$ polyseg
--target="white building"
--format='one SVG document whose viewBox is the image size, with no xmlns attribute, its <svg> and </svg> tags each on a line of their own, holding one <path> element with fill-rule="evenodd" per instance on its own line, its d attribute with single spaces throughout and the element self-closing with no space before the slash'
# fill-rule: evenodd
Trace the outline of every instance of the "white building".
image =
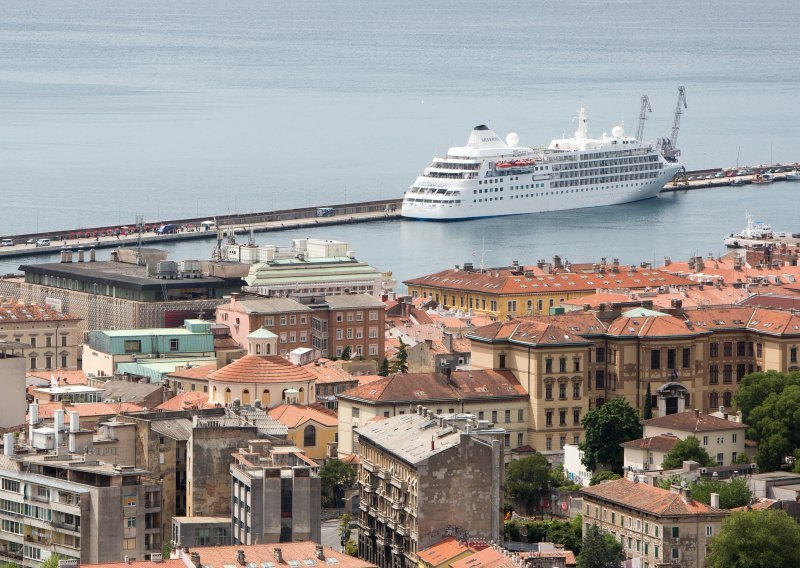
<svg viewBox="0 0 800 568">
<path fill-rule="evenodd" d="M 584 454 L 579 448 L 578 444 L 565 444 L 564 449 L 564 472 L 568 479 L 573 482 L 586 487 L 590 486 L 590 483 L 593 473 L 587 470 L 583 464 L 582 459 Z"/>
</svg>

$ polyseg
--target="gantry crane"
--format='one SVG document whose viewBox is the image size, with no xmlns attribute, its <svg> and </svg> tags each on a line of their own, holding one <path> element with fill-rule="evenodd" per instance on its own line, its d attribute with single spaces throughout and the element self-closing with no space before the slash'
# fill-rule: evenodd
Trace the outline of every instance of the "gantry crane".
<svg viewBox="0 0 800 568">
<path fill-rule="evenodd" d="M 647 118 L 647 112 L 653 112 L 650 105 L 648 95 L 642 95 L 641 100 L 641 109 L 638 122 L 636 134 L 636 140 L 642 141 L 645 121 Z"/>
<path fill-rule="evenodd" d="M 680 151 L 677 147 L 677 141 L 680 124 L 680 119 L 683 109 L 687 108 L 685 88 L 683 85 L 678 88 L 678 99 L 671 133 L 670 137 L 661 139 L 659 143 L 662 155 L 669 161 L 676 161 L 680 155 Z"/>
</svg>

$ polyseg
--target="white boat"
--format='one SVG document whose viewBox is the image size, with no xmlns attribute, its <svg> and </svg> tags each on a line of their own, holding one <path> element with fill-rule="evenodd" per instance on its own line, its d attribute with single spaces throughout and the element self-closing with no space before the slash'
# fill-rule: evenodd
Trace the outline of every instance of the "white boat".
<svg viewBox="0 0 800 568">
<path fill-rule="evenodd" d="M 800 170 L 794 170 L 787 172 L 785 176 L 787 180 L 794 181 L 800 181 Z"/>
<path fill-rule="evenodd" d="M 776 179 L 770 174 L 763 173 L 765 174 L 757 174 L 753 177 L 752 182 L 754 184 L 764 184 L 773 183 Z"/>
<path fill-rule="evenodd" d="M 586 111 L 581 107 L 578 117 L 578 128 L 573 138 L 553 139 L 547 147 L 538 148 L 518 146 L 519 138 L 515 133 L 508 134 L 505 141 L 485 125 L 475 126 L 465 146 L 451 147 L 444 157 L 436 157 L 404 195 L 401 212 L 404 217 L 433 220 L 449 220 L 531 213 L 613 205 L 655 197 L 683 166 L 662 156 L 657 145 L 626 136 L 622 126 L 614 126 L 609 137 L 605 134 L 600 138 L 589 138 Z"/>
<path fill-rule="evenodd" d="M 730 248 L 738 248 L 744 244 L 743 241 L 764 240 L 773 238 L 774 234 L 772 227 L 768 224 L 760 221 L 754 221 L 752 215 L 747 212 L 746 217 L 747 223 L 746 228 L 737 234 L 732 234 L 724 239 L 724 244 Z"/>
</svg>

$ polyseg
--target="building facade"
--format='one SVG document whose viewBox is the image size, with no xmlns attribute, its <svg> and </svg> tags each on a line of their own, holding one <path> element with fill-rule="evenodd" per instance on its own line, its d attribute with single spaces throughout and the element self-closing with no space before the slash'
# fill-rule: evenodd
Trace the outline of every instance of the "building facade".
<svg viewBox="0 0 800 568">
<path fill-rule="evenodd" d="M 29 370 L 78 369 L 79 326 L 80 318 L 63 313 L 48 306 L 22 302 L 11 299 L 4 299 L 0 304 L 0 341 L 10 341 L 26 344 L 30 347 L 26 351 L 26 363 Z"/>
</svg>

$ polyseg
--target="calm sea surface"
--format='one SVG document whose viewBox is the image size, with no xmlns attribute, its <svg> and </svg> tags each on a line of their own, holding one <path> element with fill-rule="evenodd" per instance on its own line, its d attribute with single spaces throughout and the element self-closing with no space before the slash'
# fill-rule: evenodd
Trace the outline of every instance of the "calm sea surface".
<svg viewBox="0 0 800 568">
<path fill-rule="evenodd" d="M 572 120 L 581 102 L 590 112 L 590 133 L 599 135 L 623 121 L 629 131 L 635 130 L 640 94 L 649 94 L 653 109 L 644 134 L 653 138 L 669 132 L 679 83 L 687 87 L 688 106 L 678 140 L 688 168 L 780 162 L 800 161 L 800 120 L 797 113 L 800 2 L 781 0 L 756 5 L 749 1 L 708 2 L 580 1 L 409 1 L 398 3 L 333 0 L 293 3 L 264 0 L 235 2 L 134 0 L 124 2 L 3 0 L 0 17 L 0 234 L 134 221 L 138 213 L 150 220 L 399 196 L 434 154 L 464 143 L 473 125 L 486 122 L 502 135 L 517 131 L 523 144 L 541 144 L 576 129 Z M 696 191 L 618 207 L 443 224 L 404 221 L 259 236 L 259 241 L 280 244 L 300 235 L 349 240 L 359 256 L 406 278 L 471 259 L 485 240 L 487 265 L 561 255 L 576 261 L 608 256 L 630 262 L 721 251 L 721 235 L 742 228 L 745 209 L 783 230 L 800 232 L 800 184 L 784 183 L 765 188 Z M 208 257 L 211 242 L 174 245 L 176 257 Z M 19 261 L 0 263 L 3 273 Z"/>
</svg>

